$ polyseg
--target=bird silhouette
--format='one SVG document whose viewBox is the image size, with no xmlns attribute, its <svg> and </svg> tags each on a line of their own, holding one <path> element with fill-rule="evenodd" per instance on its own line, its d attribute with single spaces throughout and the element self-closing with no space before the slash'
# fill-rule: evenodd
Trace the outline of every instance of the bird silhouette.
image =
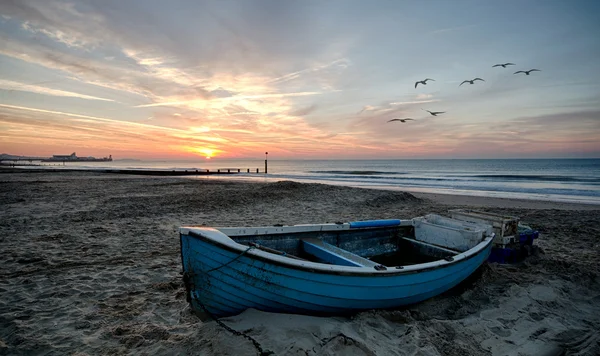
<svg viewBox="0 0 600 356">
<path fill-rule="evenodd" d="M 472 80 L 466 80 L 462 82 L 459 86 L 461 86 L 463 84 L 468 82 L 470 84 L 474 84 L 474 82 L 478 80 L 480 81 L 484 81 L 483 79 L 479 78 L 475 78 Z"/>
<path fill-rule="evenodd" d="M 428 78 L 427 79 L 420 81 L 415 82 L 415 88 L 417 88 L 417 85 L 420 84 L 424 85 L 428 84 L 426 82 L 430 80 L 432 81 L 436 81 L 435 80 Z"/>
<path fill-rule="evenodd" d="M 524 73 L 527 75 L 531 75 L 529 74 L 533 71 L 542 71 L 538 69 L 530 69 L 532 70 L 524 71 L 518 71 L 513 74 Z"/>
<path fill-rule="evenodd" d="M 422 109 L 423 110 L 429 112 L 431 115 L 436 116 L 439 114 L 442 114 L 446 112 L 433 112 L 428 110 Z"/>
<path fill-rule="evenodd" d="M 415 120 L 410 118 L 406 118 L 404 119 L 393 119 L 386 121 L 389 122 L 398 121 L 404 123 L 409 120 L 410 120 L 414 121 Z"/>
<path fill-rule="evenodd" d="M 501 67 L 506 68 L 506 66 L 512 65 L 516 65 L 513 63 L 506 63 L 502 64 L 498 64 L 491 66 L 494 67 Z"/>
</svg>

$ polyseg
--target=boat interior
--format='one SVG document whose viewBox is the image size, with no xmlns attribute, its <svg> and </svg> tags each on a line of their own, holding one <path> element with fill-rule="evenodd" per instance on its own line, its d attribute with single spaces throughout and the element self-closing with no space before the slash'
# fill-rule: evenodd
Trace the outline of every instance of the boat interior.
<svg viewBox="0 0 600 356">
<path fill-rule="evenodd" d="M 346 266 L 377 268 L 411 265 L 430 262 L 442 259 L 450 259 L 463 251 L 458 250 L 439 245 L 417 240 L 414 233 L 415 226 L 397 226 L 331 230 L 332 231 L 314 229 L 310 230 L 285 232 L 285 227 L 272 231 L 266 230 L 258 233 L 248 234 L 241 234 L 233 228 L 216 228 L 238 243 L 292 258 L 322 263 Z"/>
</svg>

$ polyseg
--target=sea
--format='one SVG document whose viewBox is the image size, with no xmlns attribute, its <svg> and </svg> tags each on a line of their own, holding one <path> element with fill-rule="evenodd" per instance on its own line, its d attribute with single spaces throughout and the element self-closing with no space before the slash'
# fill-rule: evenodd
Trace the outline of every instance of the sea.
<svg viewBox="0 0 600 356">
<path fill-rule="evenodd" d="M 269 159 L 267 163 L 268 173 L 264 173 L 266 160 L 237 160 L 212 158 L 194 161 L 139 160 L 115 160 L 111 162 L 91 162 L 69 163 L 64 166 L 41 166 L 37 168 L 54 168 L 107 169 L 180 170 L 217 170 L 237 172 L 238 168 L 242 172 L 234 175 L 204 176 L 189 176 L 190 179 L 230 179 L 269 182 L 285 180 L 356 187 L 446 194 L 525 199 L 596 204 L 600 204 L 600 159 L 423 159 L 391 160 L 283 160 Z"/>
</svg>

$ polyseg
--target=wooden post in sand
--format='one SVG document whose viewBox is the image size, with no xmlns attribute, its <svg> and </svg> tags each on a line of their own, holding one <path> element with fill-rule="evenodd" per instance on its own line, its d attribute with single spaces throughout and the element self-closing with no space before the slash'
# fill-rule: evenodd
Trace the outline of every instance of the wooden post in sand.
<svg viewBox="0 0 600 356">
<path fill-rule="evenodd" d="M 267 174 L 267 162 L 268 152 L 265 152 L 265 172 L 263 173 Z"/>
</svg>

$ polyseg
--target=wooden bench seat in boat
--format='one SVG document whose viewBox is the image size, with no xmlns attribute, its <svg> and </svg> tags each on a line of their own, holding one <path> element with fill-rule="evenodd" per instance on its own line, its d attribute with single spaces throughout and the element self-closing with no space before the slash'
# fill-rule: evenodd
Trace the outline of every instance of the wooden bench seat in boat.
<svg viewBox="0 0 600 356">
<path fill-rule="evenodd" d="M 402 240 L 406 241 L 425 250 L 424 252 L 432 256 L 440 257 L 439 256 L 445 257 L 447 255 L 458 255 L 461 251 L 425 242 L 416 240 L 411 238 L 402 237 Z"/>
<path fill-rule="evenodd" d="M 325 262 L 337 265 L 359 267 L 374 267 L 380 265 L 375 262 L 352 253 L 327 243 L 316 238 L 305 238 L 301 240 L 304 252 L 317 258 Z"/>
</svg>

